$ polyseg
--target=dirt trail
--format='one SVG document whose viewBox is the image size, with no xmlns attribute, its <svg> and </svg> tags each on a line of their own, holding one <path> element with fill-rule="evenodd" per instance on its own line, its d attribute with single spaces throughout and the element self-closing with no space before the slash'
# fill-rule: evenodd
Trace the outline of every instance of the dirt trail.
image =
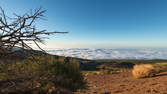
<svg viewBox="0 0 167 94">
<path fill-rule="evenodd" d="M 155 77 L 149 78 L 140 79 L 136 79 L 132 77 L 131 73 L 127 72 L 126 73 L 114 74 L 109 75 L 105 74 L 97 75 L 89 75 L 84 78 L 88 81 L 89 88 L 86 90 L 79 91 L 74 94 L 167 94 L 167 72 L 164 72 Z"/>
</svg>

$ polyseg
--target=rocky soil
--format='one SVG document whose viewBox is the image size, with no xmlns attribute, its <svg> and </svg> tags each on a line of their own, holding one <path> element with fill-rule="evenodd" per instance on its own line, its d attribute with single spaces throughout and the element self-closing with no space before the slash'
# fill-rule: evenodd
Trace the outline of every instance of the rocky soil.
<svg viewBox="0 0 167 94">
<path fill-rule="evenodd" d="M 154 77 L 150 78 L 138 79 L 133 78 L 133 77 L 130 72 L 123 72 L 125 73 L 113 74 L 104 74 L 94 75 L 92 74 L 85 76 L 85 78 L 88 82 L 88 88 L 84 90 L 80 90 L 77 92 L 74 93 L 77 94 L 167 94 L 167 72 L 164 72 L 159 74 Z"/>
</svg>

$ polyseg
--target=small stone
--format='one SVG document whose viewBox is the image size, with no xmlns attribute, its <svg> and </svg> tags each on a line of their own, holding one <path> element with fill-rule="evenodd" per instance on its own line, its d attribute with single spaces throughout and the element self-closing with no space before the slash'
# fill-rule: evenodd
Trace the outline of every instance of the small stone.
<svg viewBox="0 0 167 94">
<path fill-rule="evenodd" d="M 107 91 L 106 91 L 101 94 L 111 94 L 111 92 Z"/>
</svg>

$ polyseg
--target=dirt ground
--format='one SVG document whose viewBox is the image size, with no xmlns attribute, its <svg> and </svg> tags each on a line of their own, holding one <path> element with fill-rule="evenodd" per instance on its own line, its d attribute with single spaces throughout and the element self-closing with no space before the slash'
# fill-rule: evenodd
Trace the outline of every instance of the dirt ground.
<svg viewBox="0 0 167 94">
<path fill-rule="evenodd" d="M 88 89 L 84 90 L 81 90 L 77 92 L 74 93 L 77 94 L 167 94 L 167 72 L 165 72 L 161 73 L 156 76 L 151 78 L 137 79 L 133 78 L 133 77 L 130 72 L 123 72 L 125 73 L 113 74 L 104 74 L 94 75 L 92 74 L 85 76 L 85 78 L 88 82 Z"/>
</svg>

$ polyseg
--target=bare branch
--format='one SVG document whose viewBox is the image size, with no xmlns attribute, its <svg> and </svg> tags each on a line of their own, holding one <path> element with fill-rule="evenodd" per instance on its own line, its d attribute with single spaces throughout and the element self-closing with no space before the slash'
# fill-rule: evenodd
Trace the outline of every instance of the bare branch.
<svg viewBox="0 0 167 94">
<path fill-rule="evenodd" d="M 16 47 L 17 47 L 25 49 L 31 49 L 32 51 L 32 47 L 31 47 L 27 44 L 30 43 L 36 45 L 41 51 L 46 52 L 40 47 L 39 43 L 44 43 L 44 39 L 48 37 L 44 37 L 44 35 L 49 35 L 59 33 L 69 33 L 67 32 L 49 32 L 46 30 L 38 30 L 36 27 L 35 23 L 37 19 L 42 19 L 43 15 L 46 11 L 41 9 L 42 8 L 37 9 L 33 11 L 31 9 L 30 13 L 25 13 L 25 14 L 21 16 L 16 14 L 13 15 L 16 17 L 12 18 L 7 17 L 3 9 L 0 6 L 0 12 L 1 10 L 0 17 L 0 50 L 3 49 L 10 51 L 14 50 L 12 49 Z"/>
</svg>

